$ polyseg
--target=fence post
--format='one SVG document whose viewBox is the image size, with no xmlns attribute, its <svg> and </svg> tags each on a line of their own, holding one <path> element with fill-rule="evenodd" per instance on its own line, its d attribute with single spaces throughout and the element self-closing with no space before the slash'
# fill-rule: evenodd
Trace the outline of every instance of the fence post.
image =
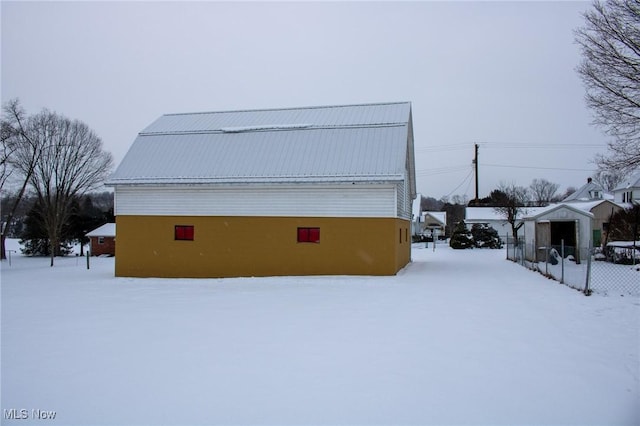
<svg viewBox="0 0 640 426">
<path fill-rule="evenodd" d="M 592 258 L 591 254 L 592 250 L 591 248 L 592 244 L 591 240 L 589 240 L 587 252 L 587 266 L 586 279 L 584 293 L 586 296 L 590 296 L 592 294 L 592 290 L 590 288 L 591 266 L 591 258 Z M 579 247 L 576 248 L 579 250 Z"/>
<path fill-rule="evenodd" d="M 89 250 L 87 250 L 86 255 L 86 261 L 87 269 L 90 269 L 90 254 Z"/>
<path fill-rule="evenodd" d="M 564 239 L 561 239 L 561 278 L 560 283 L 563 284 L 564 282 L 564 262 L 565 258 L 564 245 Z"/>
<path fill-rule="evenodd" d="M 545 274 L 548 278 L 549 274 L 548 270 L 549 258 L 549 247 L 545 247 L 546 250 L 545 255 Z"/>
</svg>

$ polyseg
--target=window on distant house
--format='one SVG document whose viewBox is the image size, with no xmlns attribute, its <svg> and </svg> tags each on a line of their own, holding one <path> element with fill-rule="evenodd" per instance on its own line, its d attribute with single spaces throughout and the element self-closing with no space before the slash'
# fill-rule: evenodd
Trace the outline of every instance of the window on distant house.
<svg viewBox="0 0 640 426">
<path fill-rule="evenodd" d="M 175 228 L 175 240 L 185 240 L 190 241 L 194 240 L 194 226 L 190 225 L 176 225 Z"/>
<path fill-rule="evenodd" d="M 320 243 L 320 228 L 314 227 L 298 227 L 297 230 L 297 243 Z"/>
<path fill-rule="evenodd" d="M 98 237 L 97 241 L 99 245 L 100 244 L 104 244 L 104 237 Z"/>
</svg>

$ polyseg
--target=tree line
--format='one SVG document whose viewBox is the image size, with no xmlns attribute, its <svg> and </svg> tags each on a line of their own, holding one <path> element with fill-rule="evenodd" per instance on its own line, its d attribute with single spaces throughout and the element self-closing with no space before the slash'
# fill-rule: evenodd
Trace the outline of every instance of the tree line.
<svg viewBox="0 0 640 426">
<path fill-rule="evenodd" d="M 84 256 L 84 246 L 90 241 L 86 234 L 90 231 L 106 223 L 115 221 L 114 210 L 114 198 L 112 192 L 105 191 L 86 194 L 73 200 L 71 204 L 71 213 L 67 222 L 63 227 L 60 239 L 60 244 L 56 248 L 55 256 L 63 256 L 71 253 L 74 244 L 78 243 L 80 247 L 80 255 Z M 39 206 L 37 197 L 31 194 L 26 194 L 21 201 L 11 222 L 6 228 L 6 237 L 20 239 L 24 254 L 30 255 L 47 256 L 51 255 L 51 248 L 46 230 L 40 217 L 41 206 Z M 15 203 L 17 194 L 10 193 L 2 198 L 0 209 L 3 213 L 0 219 L 5 224 L 7 208 Z"/>
<path fill-rule="evenodd" d="M 0 190 L 4 194 L 10 182 L 14 188 L 12 200 L 3 209 L 0 244 L 0 258 L 6 258 L 5 241 L 24 197 L 32 197 L 34 201 L 28 216 L 33 222 L 33 229 L 39 229 L 37 235 L 41 236 L 51 260 L 49 264 L 54 265 L 54 257 L 63 253 L 71 223 L 76 218 L 85 194 L 101 186 L 112 169 L 113 161 L 111 154 L 103 149 L 102 139 L 86 124 L 45 109 L 35 114 L 28 114 L 16 98 L 3 105 L 0 138 Z"/>
</svg>

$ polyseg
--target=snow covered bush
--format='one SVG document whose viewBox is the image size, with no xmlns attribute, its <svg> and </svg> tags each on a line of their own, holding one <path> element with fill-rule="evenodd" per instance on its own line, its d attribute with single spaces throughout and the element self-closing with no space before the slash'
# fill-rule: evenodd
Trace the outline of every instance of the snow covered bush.
<svg viewBox="0 0 640 426">
<path fill-rule="evenodd" d="M 472 237 L 474 241 L 474 246 L 478 248 L 482 248 L 499 249 L 503 247 L 503 244 L 499 236 L 497 231 L 492 227 L 486 224 L 473 224 L 471 231 Z"/>
<path fill-rule="evenodd" d="M 474 247 L 474 243 L 473 238 L 470 231 L 466 227 L 465 221 L 459 221 L 454 230 L 450 239 L 450 247 L 456 249 L 465 249 Z"/>
</svg>

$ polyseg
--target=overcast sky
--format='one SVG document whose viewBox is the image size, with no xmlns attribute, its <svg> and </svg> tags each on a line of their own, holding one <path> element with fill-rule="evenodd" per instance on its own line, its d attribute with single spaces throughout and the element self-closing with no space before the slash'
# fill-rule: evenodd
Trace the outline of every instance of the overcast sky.
<svg viewBox="0 0 640 426">
<path fill-rule="evenodd" d="M 605 152 L 607 136 L 590 124 L 592 117 L 584 102 L 584 88 L 574 69 L 582 59 L 572 31 L 584 23 L 582 13 L 592 6 L 587 2 L 356 2 L 349 3 L 97 2 L 38 3 L 2 1 L 2 102 L 18 97 L 28 112 L 35 113 L 44 107 L 83 121 L 96 131 L 118 165 L 139 131 L 165 113 L 345 104 L 396 101 L 412 101 L 418 191 L 426 196 L 461 195 L 475 196 L 472 166 L 474 143 L 479 143 L 480 197 L 484 197 L 502 181 L 528 186 L 534 178 L 545 178 L 561 185 L 561 192 L 569 186 L 580 187 L 594 170 L 593 156 Z"/>
</svg>

